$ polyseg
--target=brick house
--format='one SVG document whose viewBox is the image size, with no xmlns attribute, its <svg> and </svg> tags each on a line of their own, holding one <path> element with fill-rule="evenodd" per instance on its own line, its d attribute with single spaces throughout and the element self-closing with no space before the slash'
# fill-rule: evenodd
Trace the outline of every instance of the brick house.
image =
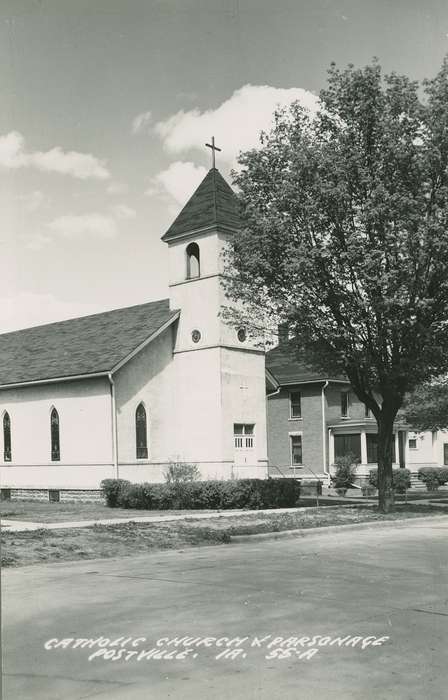
<svg viewBox="0 0 448 700">
<path fill-rule="evenodd" d="M 279 345 L 266 353 L 267 393 L 267 429 L 269 472 L 271 477 L 292 476 L 299 478 L 319 478 L 328 483 L 330 474 L 334 471 L 335 459 L 349 453 L 353 454 L 360 460 L 356 472 L 356 481 L 361 484 L 368 477 L 369 471 L 377 466 L 377 426 L 374 418 L 354 393 L 347 378 L 317 372 L 298 359 L 284 332 L 279 331 Z M 406 467 L 411 470 L 413 485 L 420 485 L 417 479 L 418 469 L 423 466 L 439 466 L 448 463 L 448 431 L 414 433 L 410 427 L 396 422 L 394 433 L 393 468 Z"/>
</svg>

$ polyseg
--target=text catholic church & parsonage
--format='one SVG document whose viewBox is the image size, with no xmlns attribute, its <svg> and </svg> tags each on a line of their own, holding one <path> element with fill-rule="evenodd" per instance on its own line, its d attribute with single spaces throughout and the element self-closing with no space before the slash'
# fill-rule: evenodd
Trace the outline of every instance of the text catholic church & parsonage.
<svg viewBox="0 0 448 700">
<path fill-rule="evenodd" d="M 161 482 L 170 462 L 196 463 L 203 479 L 258 478 L 292 476 L 327 480 L 336 457 L 351 452 L 359 458 L 358 476 L 366 475 L 376 462 L 376 423 L 355 396 L 344 377 L 321 376 L 297 359 L 286 338 L 279 334 L 279 346 L 266 353 L 251 342 L 244 329 L 224 322 L 219 310 L 228 303 L 222 286 L 223 266 L 222 253 L 231 236 L 237 236 L 240 226 L 236 196 L 217 169 L 213 166 L 162 239 L 169 248 L 169 298 L 71 320 L 54 323 L 0 335 L 0 435 L 1 494 L 3 498 L 33 497 L 59 500 L 97 496 L 102 479 L 118 477 L 135 482 Z M 397 425 L 394 462 L 415 472 L 423 465 L 439 465 L 448 461 L 448 438 L 444 432 L 415 434 Z"/>
</svg>

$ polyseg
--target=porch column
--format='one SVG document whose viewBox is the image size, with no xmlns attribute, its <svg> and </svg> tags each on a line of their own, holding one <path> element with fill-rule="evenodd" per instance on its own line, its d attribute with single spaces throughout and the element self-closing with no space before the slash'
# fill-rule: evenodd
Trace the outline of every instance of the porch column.
<svg viewBox="0 0 448 700">
<path fill-rule="evenodd" d="M 366 465 L 367 465 L 368 461 L 367 454 L 367 448 L 366 431 L 362 430 L 360 434 L 361 452 L 361 464 Z"/>
<path fill-rule="evenodd" d="M 333 432 L 330 428 L 328 432 L 329 455 L 329 467 L 333 464 L 334 464 L 335 459 L 334 440 L 334 436 Z"/>
</svg>

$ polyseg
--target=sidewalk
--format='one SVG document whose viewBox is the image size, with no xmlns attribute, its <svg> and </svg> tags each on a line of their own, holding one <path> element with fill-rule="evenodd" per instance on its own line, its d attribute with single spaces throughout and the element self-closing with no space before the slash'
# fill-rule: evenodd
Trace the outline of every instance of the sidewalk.
<svg viewBox="0 0 448 700">
<path fill-rule="evenodd" d="M 51 530 L 60 529 L 72 529 L 90 527 L 97 525 L 105 526 L 123 524 L 131 522 L 146 523 L 156 523 L 178 521 L 192 519 L 227 518 L 244 515 L 275 514 L 292 513 L 309 510 L 309 506 L 297 508 L 262 509 L 254 510 L 231 510 L 201 513 L 188 513 L 168 515 L 158 515 L 156 510 L 152 516 L 134 516 L 127 518 L 112 518 L 96 520 L 90 520 L 50 523 L 40 523 L 25 521 L 20 521 L 9 519 L 1 519 L 1 527 L 4 532 L 14 532 L 33 531 L 41 529 L 47 529 Z M 340 505 L 328 506 L 324 508 L 340 507 Z M 352 504 L 347 503 L 348 506 Z"/>
<path fill-rule="evenodd" d="M 194 519 L 205 520 L 215 518 L 229 518 L 239 516 L 267 514 L 280 514 L 300 512 L 315 507 L 307 505 L 299 508 L 261 509 L 253 510 L 236 510 L 197 512 L 186 511 L 181 514 L 171 514 L 159 515 L 156 510 L 152 516 L 136 516 L 89 520 L 48 523 L 14 520 L 6 518 L 1 518 L 1 528 L 3 532 L 14 532 L 35 531 L 41 529 L 55 530 L 60 529 L 73 529 L 97 526 L 119 525 L 132 522 L 141 523 L 159 523 Z M 337 508 L 343 505 L 349 507 L 360 502 L 360 498 L 348 497 L 344 498 L 344 504 L 327 505 L 331 498 L 323 496 L 318 500 L 327 502 L 324 508 Z M 447 505 L 430 499 L 421 499 L 417 501 L 410 501 L 410 504 L 429 505 L 442 508 Z M 363 499 L 362 503 L 366 506 L 376 506 L 376 499 Z"/>
</svg>

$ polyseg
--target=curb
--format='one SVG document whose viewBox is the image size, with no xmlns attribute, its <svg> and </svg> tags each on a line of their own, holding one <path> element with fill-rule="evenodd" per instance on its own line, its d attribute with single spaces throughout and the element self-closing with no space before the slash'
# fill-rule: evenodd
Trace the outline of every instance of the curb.
<svg viewBox="0 0 448 700">
<path fill-rule="evenodd" d="M 330 525 L 313 528 L 304 528 L 274 532 L 270 532 L 230 536 L 230 543 L 247 543 L 257 541 L 300 538 L 315 535 L 331 534 L 345 531 L 362 530 L 381 527 L 402 527 L 408 524 L 418 522 L 448 522 L 448 515 L 427 516 L 379 521 L 371 521 L 338 525 Z"/>
</svg>

